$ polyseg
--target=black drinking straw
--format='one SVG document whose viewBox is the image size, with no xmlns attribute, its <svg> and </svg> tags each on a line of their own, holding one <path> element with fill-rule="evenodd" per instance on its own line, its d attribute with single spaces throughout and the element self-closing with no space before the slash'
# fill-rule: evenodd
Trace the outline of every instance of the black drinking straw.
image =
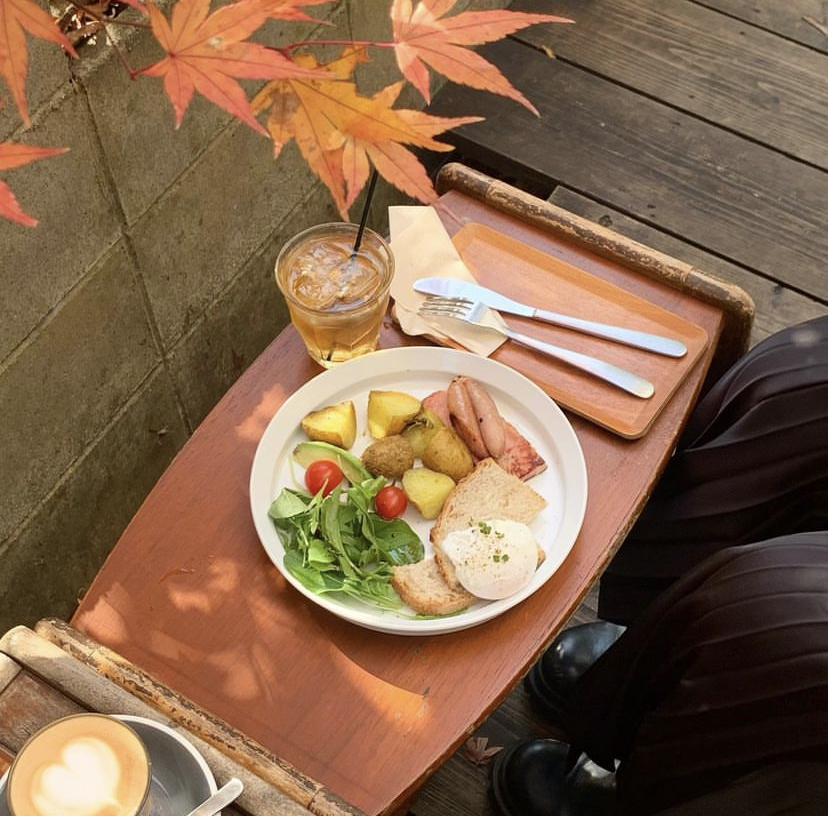
<svg viewBox="0 0 828 816">
<path fill-rule="evenodd" d="M 362 239 L 366 223 L 378 176 L 376 169 L 372 169 L 367 192 L 359 225 L 351 257 L 355 257 L 359 249 Z"/>
</svg>

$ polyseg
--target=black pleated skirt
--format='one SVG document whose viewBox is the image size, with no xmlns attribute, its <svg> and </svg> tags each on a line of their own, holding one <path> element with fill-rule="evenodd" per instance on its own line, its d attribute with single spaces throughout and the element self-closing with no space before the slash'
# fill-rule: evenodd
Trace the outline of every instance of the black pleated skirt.
<svg viewBox="0 0 828 816">
<path fill-rule="evenodd" d="M 742 777 L 722 790 L 714 791 L 661 812 L 657 816 L 826 816 L 828 812 L 828 768 L 820 763 L 804 761 L 780 763 L 764 767 Z"/>
<path fill-rule="evenodd" d="M 662 591 L 707 556 L 723 548 L 801 531 L 828 529 L 828 315 L 784 330 L 756 345 L 719 380 L 696 406 L 674 454 L 644 511 L 602 577 L 599 596 L 599 617 L 627 625 Z"/>
<path fill-rule="evenodd" d="M 810 791 L 800 779 L 797 795 L 804 802 L 825 794 L 828 775 L 828 532 L 811 532 L 720 550 L 679 579 L 638 617 L 616 643 L 584 674 L 565 726 L 574 746 L 608 769 L 620 759 L 616 779 L 625 814 L 647 816 L 729 788 L 746 775 L 779 767 L 779 763 L 817 763 L 822 772 Z M 786 785 L 784 773 L 777 785 Z"/>
</svg>

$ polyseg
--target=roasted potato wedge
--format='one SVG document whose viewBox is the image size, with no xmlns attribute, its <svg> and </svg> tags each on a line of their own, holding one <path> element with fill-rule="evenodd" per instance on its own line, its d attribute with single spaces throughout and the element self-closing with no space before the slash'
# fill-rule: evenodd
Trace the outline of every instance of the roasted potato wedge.
<svg viewBox="0 0 828 816">
<path fill-rule="evenodd" d="M 445 501 L 456 485 L 454 480 L 445 474 L 437 472 L 425 467 L 418 467 L 407 470 L 402 477 L 402 485 L 411 505 L 415 507 L 425 519 L 435 519 L 439 514 Z"/>
<path fill-rule="evenodd" d="M 442 427 L 433 434 L 421 456 L 422 464 L 429 469 L 448 475 L 456 482 L 472 471 L 474 467 L 474 460 L 468 447 L 454 430 L 448 427 Z"/>
<path fill-rule="evenodd" d="M 411 443 L 416 458 L 421 458 L 424 451 L 433 434 L 441 427 L 445 427 L 443 421 L 434 413 L 427 408 L 423 407 L 404 429 L 401 434 Z"/>
<path fill-rule="evenodd" d="M 367 416 L 369 433 L 377 440 L 389 436 L 400 433 L 405 427 L 419 412 L 421 408 L 421 401 L 413 396 L 403 392 L 397 391 L 371 390 L 368 397 Z"/>
<path fill-rule="evenodd" d="M 366 448 L 362 455 L 362 462 L 366 469 L 374 476 L 381 475 L 393 481 L 397 481 L 401 479 L 404 473 L 414 465 L 415 458 L 411 443 L 399 433 L 377 440 Z"/>
<path fill-rule="evenodd" d="M 357 424 L 355 408 L 352 401 L 344 401 L 308 413 L 301 421 L 301 427 L 311 440 L 322 441 L 335 445 L 346 450 L 351 448 L 356 438 Z"/>
</svg>

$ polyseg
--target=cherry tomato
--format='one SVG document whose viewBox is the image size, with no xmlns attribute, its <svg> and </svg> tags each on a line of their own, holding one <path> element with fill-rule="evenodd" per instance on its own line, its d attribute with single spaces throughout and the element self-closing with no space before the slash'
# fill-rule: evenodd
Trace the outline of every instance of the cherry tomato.
<svg viewBox="0 0 828 816">
<path fill-rule="evenodd" d="M 380 489 L 375 498 L 375 506 L 377 513 L 385 519 L 392 519 L 400 516 L 406 510 L 408 502 L 406 494 L 400 487 L 389 485 Z"/>
<path fill-rule="evenodd" d="M 341 469 L 335 462 L 328 460 L 319 460 L 310 464 L 306 470 L 304 479 L 306 487 L 311 494 L 316 495 L 321 489 L 323 496 L 326 496 L 332 491 L 341 483 L 343 476 Z"/>
</svg>

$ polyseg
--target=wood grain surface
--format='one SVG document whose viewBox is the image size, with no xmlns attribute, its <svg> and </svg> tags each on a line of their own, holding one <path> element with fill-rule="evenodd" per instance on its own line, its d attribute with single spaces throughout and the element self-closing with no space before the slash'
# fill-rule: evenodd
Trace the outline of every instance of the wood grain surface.
<svg viewBox="0 0 828 816">
<path fill-rule="evenodd" d="M 824 54 L 777 36 L 773 32 L 748 26 L 702 5 L 681 0 L 661 0 L 657 5 L 645 0 L 614 0 L 610 3 L 556 0 L 554 13 L 575 19 L 575 25 L 530 27 L 517 38 L 533 47 L 552 47 L 558 59 L 603 76 L 706 121 L 715 121 L 757 142 L 828 170 L 828 148 L 825 137 L 828 121 Z M 515 0 L 510 8 L 541 13 L 548 8 L 547 0 Z M 794 4 L 786 4 L 785 17 L 791 20 Z"/>
<path fill-rule="evenodd" d="M 483 54 L 502 67 L 511 82 L 529 96 L 542 114 L 538 118 L 488 95 L 446 86 L 429 109 L 436 115 L 453 115 L 475 109 L 486 121 L 461 128 L 451 137 L 461 159 L 483 168 L 498 167 L 498 175 L 532 191 L 550 193 L 558 184 L 592 196 L 597 200 L 751 270 L 772 281 L 806 291 L 823 301 L 828 300 L 828 278 L 825 274 L 825 259 L 828 255 L 828 231 L 824 203 L 828 198 L 828 172 L 801 161 L 776 148 L 710 123 L 621 84 L 610 83 L 585 68 L 550 58 L 542 51 L 509 39 L 484 48 Z M 828 99 L 824 71 L 813 92 L 822 93 L 820 133 L 824 133 Z M 546 44 L 554 51 L 557 42 L 550 36 Z M 819 132 L 812 147 L 819 151 Z"/>
<path fill-rule="evenodd" d="M 750 272 L 739 266 L 652 227 L 641 221 L 629 217 L 611 207 L 562 187 L 558 187 L 550 198 L 550 202 L 592 221 L 602 224 L 631 239 L 689 263 L 739 287 L 751 297 L 755 308 L 755 318 L 750 338 L 750 346 L 782 328 L 827 313 L 828 307 L 788 286 L 782 286 Z"/>
<path fill-rule="evenodd" d="M 502 233 L 479 224 L 468 223 L 455 234 L 453 240 L 477 282 L 524 303 L 585 319 L 663 335 L 683 341 L 689 351 L 680 359 L 659 355 L 534 320 L 502 315 L 509 327 L 537 339 L 598 358 L 648 378 L 655 385 L 655 392 L 650 399 L 637 398 L 589 374 L 509 341 L 490 355 L 530 378 L 560 405 L 630 440 L 644 435 L 679 385 L 698 361 L 709 340 L 705 330 L 673 313 L 567 261 L 565 246 L 555 255 L 543 253 Z"/>
<path fill-rule="evenodd" d="M 57 619 L 40 621 L 37 632 L 19 625 L 0 637 L 0 763 L 6 766 L 29 738 L 48 723 L 65 716 L 90 711 L 147 718 L 176 729 L 200 753 L 220 786 L 233 777 L 241 780 L 245 789 L 236 801 L 222 812 L 255 816 L 361 816 L 360 812 L 326 795 L 323 788 L 294 769 L 287 777 L 287 767 L 262 751 L 252 752 L 249 745 L 216 719 L 207 716 L 187 700 Z"/>
</svg>

